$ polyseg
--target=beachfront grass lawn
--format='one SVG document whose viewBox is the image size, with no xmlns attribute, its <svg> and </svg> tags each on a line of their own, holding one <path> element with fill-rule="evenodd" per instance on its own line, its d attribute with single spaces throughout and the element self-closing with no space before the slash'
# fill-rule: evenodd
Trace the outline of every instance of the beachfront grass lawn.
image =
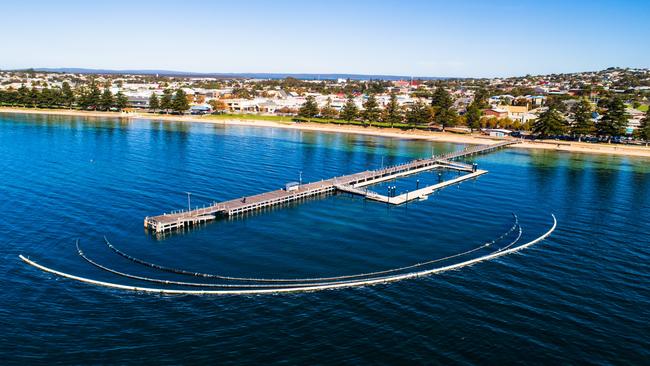
<svg viewBox="0 0 650 366">
<path fill-rule="evenodd" d="M 219 115 L 207 115 L 203 117 L 208 119 L 223 120 L 235 119 L 242 120 L 252 120 L 269 121 L 281 123 L 288 123 L 303 122 L 329 124 L 360 126 L 370 126 L 375 127 L 390 128 L 391 126 L 387 123 L 379 122 L 366 123 L 358 121 L 348 121 L 337 119 L 331 119 L 317 118 L 307 119 L 302 117 L 290 116 L 263 115 L 251 114 L 221 114 Z M 413 129 L 414 127 L 410 125 L 399 123 L 401 124 L 395 124 L 391 127 L 400 129 Z M 415 127 L 419 129 L 423 127 Z"/>
<path fill-rule="evenodd" d="M 247 114 L 216 114 L 212 115 L 207 115 L 203 116 L 203 118 L 219 120 L 239 119 L 240 120 L 256 120 L 278 122 L 291 122 L 294 117 L 288 116 L 265 115 Z"/>
</svg>

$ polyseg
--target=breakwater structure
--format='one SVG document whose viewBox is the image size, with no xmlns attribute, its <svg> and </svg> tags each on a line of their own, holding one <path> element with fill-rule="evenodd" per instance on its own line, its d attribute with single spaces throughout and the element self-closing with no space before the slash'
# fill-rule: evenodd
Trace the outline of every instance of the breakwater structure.
<svg viewBox="0 0 650 366">
<path fill-rule="evenodd" d="M 494 151 L 519 142 L 510 140 L 494 144 L 469 147 L 461 150 L 424 159 L 417 159 L 403 164 L 336 177 L 312 183 L 289 185 L 285 188 L 217 203 L 206 207 L 154 216 L 149 216 L 144 219 L 144 228 L 157 233 L 162 233 L 186 228 L 213 220 L 219 217 L 229 217 L 274 206 L 301 200 L 307 198 L 337 192 L 344 192 L 360 195 L 368 199 L 398 205 L 413 200 L 423 198 L 437 190 L 487 173 L 487 171 L 478 169 L 476 164 L 469 165 L 455 160 Z M 457 178 L 396 196 L 391 197 L 382 195 L 363 188 L 370 185 L 430 170 L 444 168 L 468 173 Z"/>
</svg>

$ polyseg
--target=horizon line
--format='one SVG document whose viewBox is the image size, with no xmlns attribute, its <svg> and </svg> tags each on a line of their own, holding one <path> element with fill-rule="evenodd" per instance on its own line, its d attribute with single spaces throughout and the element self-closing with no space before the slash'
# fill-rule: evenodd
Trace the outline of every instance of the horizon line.
<svg viewBox="0 0 650 366">
<path fill-rule="evenodd" d="M 296 76 L 308 76 L 313 79 L 317 79 L 321 77 L 326 77 L 341 76 L 351 78 L 358 78 L 371 79 L 375 77 L 378 79 L 384 78 L 399 79 L 428 80 L 442 79 L 485 79 L 518 78 L 530 76 L 562 75 L 570 74 L 598 72 L 610 69 L 627 69 L 650 70 L 648 67 L 631 67 L 611 66 L 598 70 L 589 70 L 565 72 L 503 76 L 442 76 L 404 75 L 388 73 L 376 74 L 369 74 L 349 72 L 327 72 L 323 73 L 307 72 L 214 72 L 184 71 L 160 69 L 123 69 L 80 67 L 33 67 L 6 69 L 0 68 L 0 72 L 23 72 L 32 70 L 36 72 L 72 73 L 87 74 L 132 74 L 149 75 L 158 74 L 162 76 L 185 76 L 189 77 L 210 76 L 233 76 L 231 77 L 262 76 L 291 77 Z"/>
</svg>

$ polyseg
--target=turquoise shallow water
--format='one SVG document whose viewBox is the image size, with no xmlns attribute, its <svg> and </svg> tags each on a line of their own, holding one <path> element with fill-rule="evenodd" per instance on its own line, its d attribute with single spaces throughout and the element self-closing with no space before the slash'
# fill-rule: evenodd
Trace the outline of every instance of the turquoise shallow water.
<svg viewBox="0 0 650 366">
<path fill-rule="evenodd" d="M 278 188 L 302 175 L 306 182 L 382 166 L 417 158 L 463 148 L 459 145 L 353 135 L 248 127 L 0 114 L 0 243 L 0 278 L 4 284 L 0 302 L 0 355 L 8 363 L 120 363 L 124 362 L 315 363 L 518 363 L 546 364 L 552 360 L 573 363 L 646 363 L 650 356 L 650 160 L 512 149 L 477 157 L 475 161 L 490 173 L 406 206 L 392 207 L 346 195 L 333 195 L 232 220 L 220 220 L 197 230 L 161 238 L 147 235 L 142 228 L 143 217 L 187 206 L 185 191 L 193 192 L 193 206 Z M 402 266 L 471 249 L 504 233 L 512 224 L 511 211 L 518 214 L 524 230 L 523 242 L 539 236 L 551 226 L 551 212 L 558 217 L 558 229 L 549 239 L 518 254 L 430 277 L 370 287 L 286 295 L 203 297 L 142 295 L 98 288 L 45 274 L 17 260 L 20 253 L 56 269 L 100 280 L 136 284 L 92 267 L 76 254 L 73 240 L 80 238 L 85 252 L 102 263 L 129 273 L 173 278 L 138 266 L 115 255 L 103 245 L 103 235 L 129 254 L 173 267 L 238 276 L 297 277 L 344 275 Z M 416 178 L 427 184 L 438 180 L 431 172 L 397 182 L 398 190 L 414 188 Z"/>
</svg>

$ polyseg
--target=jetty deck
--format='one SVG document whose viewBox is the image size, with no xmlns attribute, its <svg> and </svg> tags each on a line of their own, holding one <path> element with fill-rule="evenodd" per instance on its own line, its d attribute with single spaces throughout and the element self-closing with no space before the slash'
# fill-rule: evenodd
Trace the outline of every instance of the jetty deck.
<svg viewBox="0 0 650 366">
<path fill-rule="evenodd" d="M 362 196 L 368 199 L 395 205 L 400 205 L 413 200 L 417 200 L 425 198 L 434 192 L 441 189 L 455 184 L 459 184 L 464 181 L 475 178 L 488 172 L 485 170 L 476 170 L 476 171 L 445 181 L 436 184 L 400 194 L 395 196 L 386 196 L 370 190 L 347 185 L 336 185 L 336 189 L 340 191 Z"/>
<path fill-rule="evenodd" d="M 402 164 L 375 170 L 371 170 L 300 185 L 295 189 L 290 190 L 280 189 L 218 203 L 207 207 L 144 218 L 144 227 L 157 233 L 176 230 L 213 220 L 219 216 L 232 216 L 269 207 L 283 204 L 307 198 L 335 192 L 345 187 L 357 188 L 400 177 L 438 168 L 448 168 L 473 173 L 468 179 L 486 173 L 474 174 L 479 172 L 475 166 L 453 161 L 455 159 L 488 152 L 502 148 L 518 142 L 512 141 L 506 141 L 491 145 L 483 145 L 471 147 L 455 152 L 424 159 L 418 159 Z M 403 199 L 398 197 L 390 197 L 396 202 Z M 431 187 L 426 187 L 422 190 L 431 189 Z M 419 195 L 424 195 L 424 190 Z M 453 182 L 445 185 L 457 183 Z"/>
</svg>

